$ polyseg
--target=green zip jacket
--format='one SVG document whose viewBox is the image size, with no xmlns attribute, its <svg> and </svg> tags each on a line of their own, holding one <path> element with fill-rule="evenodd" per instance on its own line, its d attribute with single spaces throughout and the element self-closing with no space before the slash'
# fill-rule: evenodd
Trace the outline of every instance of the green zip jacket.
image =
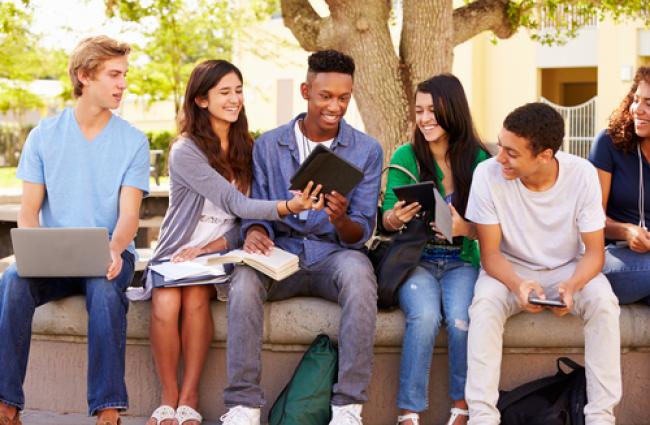
<svg viewBox="0 0 650 425">
<path fill-rule="evenodd" d="M 393 208 L 398 199 L 393 191 L 393 187 L 416 183 L 410 177 L 400 170 L 394 169 L 389 169 L 384 199 L 381 210 L 386 211 Z M 415 153 L 412 144 L 408 143 L 401 146 L 396 150 L 391 159 L 390 164 L 400 165 L 408 170 L 419 179 L 420 177 Z M 464 236 L 460 256 L 462 260 L 471 263 L 474 267 L 479 267 L 480 263 L 480 255 L 477 241 L 469 239 Z M 436 163 L 436 175 L 435 184 L 439 188 L 443 198 L 446 196 L 442 182 L 444 175 Z M 477 164 L 489 158 L 489 154 L 481 149 L 478 153 L 472 168 L 474 169 Z"/>
</svg>

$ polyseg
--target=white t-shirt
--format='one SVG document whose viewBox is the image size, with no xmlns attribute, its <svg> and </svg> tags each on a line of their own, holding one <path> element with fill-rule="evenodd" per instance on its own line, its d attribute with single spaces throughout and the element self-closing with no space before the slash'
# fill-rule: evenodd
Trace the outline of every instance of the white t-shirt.
<svg viewBox="0 0 650 425">
<path fill-rule="evenodd" d="M 322 142 L 314 142 L 307 138 L 302 132 L 299 124 L 301 120 L 297 120 L 294 128 L 296 140 L 299 152 L 299 160 L 301 164 L 305 159 L 313 150 L 316 146 L 321 145 L 330 148 L 332 143 L 334 139 L 327 140 Z"/>
<path fill-rule="evenodd" d="M 195 229 L 189 241 L 178 249 L 174 255 L 186 248 L 195 247 L 202 247 L 209 243 L 221 237 L 231 229 L 235 225 L 236 217 L 227 213 L 213 204 L 209 200 L 205 199 L 202 211 Z"/>
<path fill-rule="evenodd" d="M 502 233 L 501 250 L 508 260 L 534 270 L 554 269 L 574 260 L 585 251 L 579 234 L 604 229 L 605 217 L 602 207 L 600 188 L 596 170 L 587 160 L 559 151 L 556 155 L 559 166 L 558 179 L 552 187 L 542 192 L 528 190 L 519 179 L 507 180 L 502 176 L 502 166 L 493 158 L 479 164 L 475 170 L 466 213 L 468 219 L 479 224 L 500 224 Z"/>
<path fill-rule="evenodd" d="M 299 152 L 299 161 L 301 164 L 317 145 L 323 145 L 329 149 L 335 138 L 321 142 L 314 142 L 307 138 L 302 132 L 299 124 L 301 120 L 296 120 L 296 123 L 294 127 L 295 135 L 296 140 Z M 302 220 L 307 220 L 309 214 L 309 210 L 300 212 L 298 217 Z"/>
</svg>

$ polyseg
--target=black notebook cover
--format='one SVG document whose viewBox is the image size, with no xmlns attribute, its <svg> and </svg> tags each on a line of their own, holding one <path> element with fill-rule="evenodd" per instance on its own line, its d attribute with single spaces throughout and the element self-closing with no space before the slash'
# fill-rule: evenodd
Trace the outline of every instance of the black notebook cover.
<svg viewBox="0 0 650 425">
<path fill-rule="evenodd" d="M 309 181 L 313 181 L 315 185 L 320 184 L 322 185 L 321 193 L 328 193 L 335 191 L 345 196 L 363 179 L 363 171 L 328 148 L 322 145 L 318 145 L 304 161 L 290 180 L 291 185 L 289 190 L 302 190 L 308 185 Z"/>
</svg>

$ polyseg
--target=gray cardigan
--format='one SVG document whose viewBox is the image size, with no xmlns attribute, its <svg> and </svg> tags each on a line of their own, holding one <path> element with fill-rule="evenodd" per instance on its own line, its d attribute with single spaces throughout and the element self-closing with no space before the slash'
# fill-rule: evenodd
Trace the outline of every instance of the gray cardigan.
<svg viewBox="0 0 650 425">
<path fill-rule="evenodd" d="M 169 158 L 170 191 L 168 208 L 162 223 L 158 244 L 150 261 L 155 262 L 173 255 L 178 249 L 189 241 L 196 227 L 206 199 L 229 214 L 241 218 L 267 220 L 280 220 L 276 201 L 249 199 L 209 165 L 207 158 L 190 139 L 182 137 L 173 144 Z M 147 270 L 144 288 L 134 288 L 127 293 L 132 300 L 150 299 L 151 287 L 149 274 Z M 230 249 L 240 246 L 241 240 L 239 226 L 236 226 L 224 235 Z"/>
</svg>

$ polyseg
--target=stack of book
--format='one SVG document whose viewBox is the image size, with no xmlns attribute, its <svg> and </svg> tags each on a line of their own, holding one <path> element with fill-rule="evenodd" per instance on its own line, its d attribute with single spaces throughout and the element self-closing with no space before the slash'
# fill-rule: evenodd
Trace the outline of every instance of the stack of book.
<svg viewBox="0 0 650 425">
<path fill-rule="evenodd" d="M 195 260 L 176 263 L 166 262 L 151 266 L 150 269 L 164 277 L 164 287 L 176 287 L 193 285 L 212 284 L 218 284 L 227 282 L 230 278 L 225 272 L 223 266 L 219 265 L 209 267 L 196 261 Z"/>
<path fill-rule="evenodd" d="M 296 255 L 274 247 L 270 255 L 248 253 L 240 249 L 231 251 L 224 254 L 212 254 L 196 258 L 190 261 L 176 263 L 164 262 L 150 267 L 153 271 L 165 277 L 165 286 L 172 287 L 190 285 L 226 283 L 229 278 L 224 271 L 223 264 L 234 263 L 248 265 L 277 281 L 283 280 L 299 270 L 299 260 Z"/>
</svg>

